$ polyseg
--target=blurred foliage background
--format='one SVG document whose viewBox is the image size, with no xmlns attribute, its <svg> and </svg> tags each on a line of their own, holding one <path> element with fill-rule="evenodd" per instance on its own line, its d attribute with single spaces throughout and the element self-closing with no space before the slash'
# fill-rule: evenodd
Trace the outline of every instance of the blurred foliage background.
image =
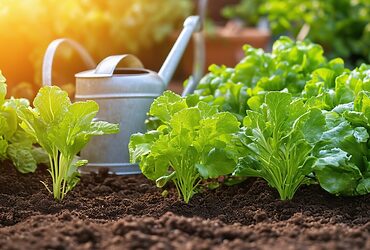
<svg viewBox="0 0 370 250">
<path fill-rule="evenodd" d="M 259 18 L 264 16 L 269 20 L 271 31 L 278 36 L 284 34 L 295 38 L 305 24 L 309 27 L 309 31 L 306 37 L 312 41 L 320 44 L 324 47 L 326 55 L 330 58 L 339 57 L 343 58 L 349 67 L 354 67 L 359 65 L 364 62 L 370 64 L 370 0 L 269 0 L 241 0 L 239 4 L 226 7 L 222 13 L 229 18 L 237 18 L 243 21 L 247 24 L 255 24 Z"/>
<path fill-rule="evenodd" d="M 7 79 L 9 87 L 9 95 L 32 98 L 41 84 L 41 75 L 42 59 L 48 44 L 56 38 L 69 37 L 81 43 L 92 55 L 97 63 L 108 55 L 117 54 L 132 53 L 138 55 L 143 60 L 147 67 L 161 59 L 158 55 L 159 51 L 158 45 L 176 28 L 181 26 L 184 19 L 192 12 L 192 2 L 187 0 L 62 0 L 0 0 L 0 28 L 2 36 L 0 42 L 0 68 Z M 66 47 L 61 48 L 56 59 L 54 77 L 56 83 L 63 83 L 67 89 L 73 89 L 68 83 L 72 84 L 74 80 L 73 73 L 84 70 L 81 60 L 72 51 Z"/>
<path fill-rule="evenodd" d="M 97 62 L 109 55 L 129 53 L 137 55 L 148 69 L 158 70 L 172 45 L 168 42 L 168 38 L 173 31 L 181 27 L 184 19 L 193 12 L 198 0 L 63 0 L 0 0 L 0 28 L 2 36 L 0 42 L 0 68 L 8 81 L 10 96 L 32 98 L 41 85 L 41 69 L 43 56 L 48 44 L 53 40 L 62 37 L 68 37 L 77 41 L 87 48 Z M 239 19 L 247 26 L 257 25 L 262 16 L 268 19 L 272 32 L 278 36 L 284 34 L 295 38 L 305 24 L 309 27 L 307 38 L 323 45 L 326 54 L 329 58 L 342 57 L 351 68 L 363 62 L 370 63 L 370 0 L 208 0 L 209 16 L 213 18 L 222 15 L 228 19 Z M 58 52 L 54 69 L 54 81 L 73 94 L 74 73 L 85 69 L 77 55 L 67 47 L 62 47 Z"/>
</svg>

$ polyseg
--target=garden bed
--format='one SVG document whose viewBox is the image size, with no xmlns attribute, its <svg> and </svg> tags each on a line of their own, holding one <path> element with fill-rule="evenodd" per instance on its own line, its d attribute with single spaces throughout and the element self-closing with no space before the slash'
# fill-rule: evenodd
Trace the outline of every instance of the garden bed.
<svg viewBox="0 0 370 250">
<path fill-rule="evenodd" d="M 268 187 L 264 181 L 252 178 L 239 185 L 230 187 L 224 186 L 215 190 L 209 190 L 195 196 L 188 205 L 179 200 L 175 188 L 170 188 L 168 196 L 162 197 L 161 190 L 142 176 L 113 176 L 103 173 L 84 176 L 78 186 L 61 202 L 55 202 L 39 181 L 48 179 L 49 175 L 43 167 L 39 168 L 35 174 L 18 174 L 8 162 L 1 166 L 0 187 L 0 249 L 136 249 L 140 248 L 165 249 L 230 249 L 292 249 L 370 249 L 370 195 L 353 198 L 341 198 L 330 195 L 316 185 L 301 187 L 292 201 L 280 201 L 276 191 Z"/>
</svg>

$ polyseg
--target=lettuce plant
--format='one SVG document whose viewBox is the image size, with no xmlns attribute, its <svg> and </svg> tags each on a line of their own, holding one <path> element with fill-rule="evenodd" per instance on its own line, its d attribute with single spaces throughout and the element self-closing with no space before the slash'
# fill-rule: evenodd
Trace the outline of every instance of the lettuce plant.
<svg viewBox="0 0 370 250">
<path fill-rule="evenodd" d="M 173 181 L 178 191 L 179 196 L 187 203 L 197 191 L 197 187 L 203 179 L 216 177 L 232 173 L 236 164 L 237 156 L 237 150 L 230 142 L 233 138 L 233 134 L 239 130 L 239 123 L 233 114 L 222 112 L 218 113 L 216 107 L 211 106 L 203 102 L 199 102 L 195 105 L 191 105 L 192 101 L 181 97 L 167 90 L 165 93 L 154 101 L 150 109 L 150 115 L 157 117 L 163 123 L 155 130 L 149 131 L 145 134 L 139 133 L 132 135 L 129 145 L 130 157 L 133 163 L 138 162 L 144 175 L 148 178 L 156 181 L 158 187 L 162 187 L 169 181 Z"/>
<path fill-rule="evenodd" d="M 331 67 L 327 68 L 322 68 L 315 70 L 312 74 L 311 80 L 307 82 L 304 90 L 302 94 L 306 99 L 310 106 L 330 111 L 338 105 L 353 102 L 360 91 L 370 91 L 370 65 L 363 64 L 359 67 L 351 71 L 345 69 L 343 60 L 339 59 L 330 61 Z"/>
<path fill-rule="evenodd" d="M 211 65 L 210 71 L 200 82 L 195 92 L 204 101 L 219 106 L 220 111 L 229 111 L 236 115 L 241 122 L 245 114 L 245 109 L 258 109 L 264 99 L 264 94 L 269 91 L 277 91 L 286 90 L 295 95 L 300 95 L 306 83 L 310 78 L 313 71 L 319 68 L 328 67 L 328 63 L 326 59 L 323 55 L 323 49 L 319 45 L 306 41 L 293 42 L 289 37 L 282 37 L 274 43 L 272 53 L 265 52 L 261 49 L 257 49 L 247 45 L 244 46 L 245 56 L 234 68 L 228 68 L 224 66 Z"/>
<path fill-rule="evenodd" d="M 119 131 L 118 125 L 102 121 L 92 121 L 97 113 L 99 108 L 97 103 L 93 101 L 79 102 L 71 103 L 66 92 L 55 86 L 41 88 L 33 102 L 34 108 L 28 107 L 23 107 L 18 110 L 18 115 L 22 122 L 20 125 L 24 131 L 33 137 L 49 155 L 50 167 L 49 171 L 52 178 L 52 192 L 44 182 L 45 187 L 53 194 L 56 200 L 60 200 L 79 182 L 77 168 L 88 161 L 83 160 L 75 161 L 76 155 L 88 142 L 92 136 L 116 133 Z"/>
<path fill-rule="evenodd" d="M 337 195 L 344 195 L 349 196 L 366 194 L 370 192 L 370 173 L 369 162 L 370 156 L 368 152 L 368 148 L 367 143 L 369 139 L 369 134 L 367 128 L 370 128 L 367 119 L 370 118 L 367 114 L 355 111 L 353 103 L 338 106 L 332 111 L 326 113 L 326 122 L 328 129 L 324 132 L 320 141 L 315 145 L 314 154 L 318 159 L 314 167 L 314 173 L 322 188 L 331 193 Z M 363 105 L 369 106 L 367 103 Z"/>
<path fill-rule="evenodd" d="M 297 187 L 308 180 L 305 176 L 315 177 L 323 189 L 335 195 L 362 195 L 370 192 L 369 166 L 370 102 L 370 65 L 363 64 L 352 71 L 345 67 L 345 62 L 339 58 L 328 61 L 323 55 L 323 51 L 321 47 L 308 41 L 295 42 L 284 36 L 274 43 L 272 54 L 245 45 L 246 57 L 234 68 L 212 65 L 209 73 L 203 78 L 193 97 L 213 105 L 217 105 L 219 110 L 232 112 L 240 121 L 244 120 L 243 132 L 239 136 L 246 150 L 234 173 L 235 175 L 250 176 L 258 176 L 266 179 L 273 187 L 277 188 L 282 199 L 291 199 Z M 291 132 L 291 127 L 296 123 L 294 131 L 302 129 L 295 120 L 289 120 L 289 114 L 298 108 L 303 113 L 317 114 L 319 123 L 312 127 L 312 131 Z M 288 129 L 276 132 L 271 127 L 281 124 L 287 124 Z M 280 123 L 271 118 L 273 113 L 282 114 Z M 279 102 L 273 103 L 270 98 L 279 95 Z M 316 134 L 315 140 L 306 140 L 311 133 Z M 295 147 L 300 148 L 301 155 L 293 154 Z M 276 93 L 277 90 L 286 93 Z M 314 120 L 309 121 L 314 124 Z"/>
<path fill-rule="evenodd" d="M 370 69 L 369 65 L 362 65 L 352 71 L 345 69 L 343 59 L 334 59 L 324 68 L 319 68 L 312 72 L 311 79 L 307 82 L 301 95 L 306 107 L 312 110 L 321 110 L 324 118 L 320 118 L 321 122 L 317 125 L 316 129 L 322 128 L 322 135 L 316 138 L 307 152 L 307 158 L 315 159 L 310 169 L 304 174 L 313 173 L 321 187 L 332 194 L 349 196 L 366 194 L 370 192 L 370 176 L 368 147 L 369 143 L 370 119 L 370 97 L 369 87 L 370 79 L 369 75 Z M 256 146 L 262 147 L 258 142 L 264 138 L 256 140 L 255 135 L 250 131 L 255 131 L 255 126 L 262 122 L 254 123 L 254 111 L 247 111 L 247 116 L 244 123 L 248 140 L 244 140 L 248 150 Z M 263 177 L 266 173 L 261 174 L 261 171 L 253 174 L 253 169 L 258 169 L 257 165 L 254 160 L 263 157 L 263 154 L 259 154 L 259 158 L 248 155 L 239 165 L 235 173 L 242 175 L 251 175 Z M 267 105 L 268 97 L 274 92 L 269 92 L 261 109 L 267 108 L 272 105 Z M 282 110 L 287 109 L 291 112 L 295 105 L 284 106 L 278 108 Z M 304 136 L 315 134 L 313 130 L 302 131 Z M 268 135 L 264 126 L 258 125 L 264 136 Z M 274 181 L 268 180 L 271 186 L 275 187 Z M 281 158 L 281 162 L 286 162 L 282 166 L 289 160 Z M 272 167 L 271 174 L 275 171 L 277 167 Z M 261 114 L 269 114 L 270 110 Z M 266 122 L 272 119 L 266 118 Z M 287 148 L 284 143 L 283 149 Z M 268 138 L 263 140 L 269 142 Z M 284 98 L 280 98 L 281 103 Z"/>
<path fill-rule="evenodd" d="M 258 111 L 254 111 L 248 110 L 243 122 L 244 133 L 240 133 L 240 139 L 246 148 L 245 156 L 241 158 L 233 175 L 240 176 L 251 176 L 260 177 L 266 180 L 272 188 L 276 188 L 282 200 L 292 199 L 298 188 L 303 184 L 308 182 L 307 175 L 311 173 L 316 162 L 316 158 L 310 155 L 315 145 L 320 139 L 325 127 L 325 121 L 324 117 L 319 109 L 311 109 L 305 106 L 302 99 L 297 99 L 293 100 L 291 93 L 277 92 L 272 91 L 266 94 L 264 102 Z"/>
<path fill-rule="evenodd" d="M 19 125 L 20 121 L 16 112 L 20 107 L 29 107 L 29 102 L 25 99 L 5 99 L 7 89 L 6 80 L 0 72 L 0 159 L 3 160 L 7 159 L 11 160 L 13 164 L 19 172 L 24 173 L 35 172 L 38 163 L 47 163 L 45 152 L 34 146 L 36 142 L 33 137 L 27 134 Z"/>
<path fill-rule="evenodd" d="M 343 61 L 336 59 L 331 69 L 319 69 L 313 72 L 312 78 L 306 85 L 303 95 L 307 100 L 307 105 L 329 111 L 325 113 L 327 128 L 319 142 L 315 147 L 314 154 L 318 159 L 314 169 L 314 173 L 320 184 L 325 190 L 336 195 L 362 195 L 370 192 L 370 176 L 368 147 L 370 127 L 369 118 L 370 120 L 370 97 L 370 66 L 364 64 L 357 68 L 351 71 L 344 69 Z"/>
</svg>

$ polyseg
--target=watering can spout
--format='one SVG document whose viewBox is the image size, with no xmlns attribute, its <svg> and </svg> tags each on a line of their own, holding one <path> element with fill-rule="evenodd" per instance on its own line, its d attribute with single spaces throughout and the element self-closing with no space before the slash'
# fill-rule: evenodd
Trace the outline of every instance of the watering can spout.
<svg viewBox="0 0 370 250">
<path fill-rule="evenodd" d="M 162 79 L 166 87 L 167 87 L 178 65 L 191 38 L 193 33 L 201 30 L 201 22 L 199 16 L 190 16 L 185 20 L 183 29 L 166 59 L 158 74 Z"/>
</svg>

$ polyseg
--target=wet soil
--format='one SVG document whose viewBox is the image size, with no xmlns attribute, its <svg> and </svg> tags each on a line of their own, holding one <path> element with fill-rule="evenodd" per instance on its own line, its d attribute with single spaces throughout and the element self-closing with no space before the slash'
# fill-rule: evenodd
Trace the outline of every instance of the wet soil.
<svg viewBox="0 0 370 250">
<path fill-rule="evenodd" d="M 44 167 L 39 168 L 35 174 L 24 175 L 17 173 L 9 163 L 5 162 L 0 167 L 0 249 L 161 249 L 370 249 L 370 195 L 353 198 L 349 197 L 335 197 L 320 189 L 317 185 L 305 186 L 300 189 L 292 201 L 279 201 L 277 192 L 269 187 L 262 179 L 250 179 L 236 186 L 223 186 L 214 190 L 208 190 L 196 195 L 188 205 L 179 200 L 175 188 L 170 188 L 167 196 L 163 197 L 160 189 L 140 175 L 132 176 L 112 176 L 104 172 L 83 176 L 79 185 L 61 202 L 56 202 L 39 181 L 50 179 Z"/>
</svg>

